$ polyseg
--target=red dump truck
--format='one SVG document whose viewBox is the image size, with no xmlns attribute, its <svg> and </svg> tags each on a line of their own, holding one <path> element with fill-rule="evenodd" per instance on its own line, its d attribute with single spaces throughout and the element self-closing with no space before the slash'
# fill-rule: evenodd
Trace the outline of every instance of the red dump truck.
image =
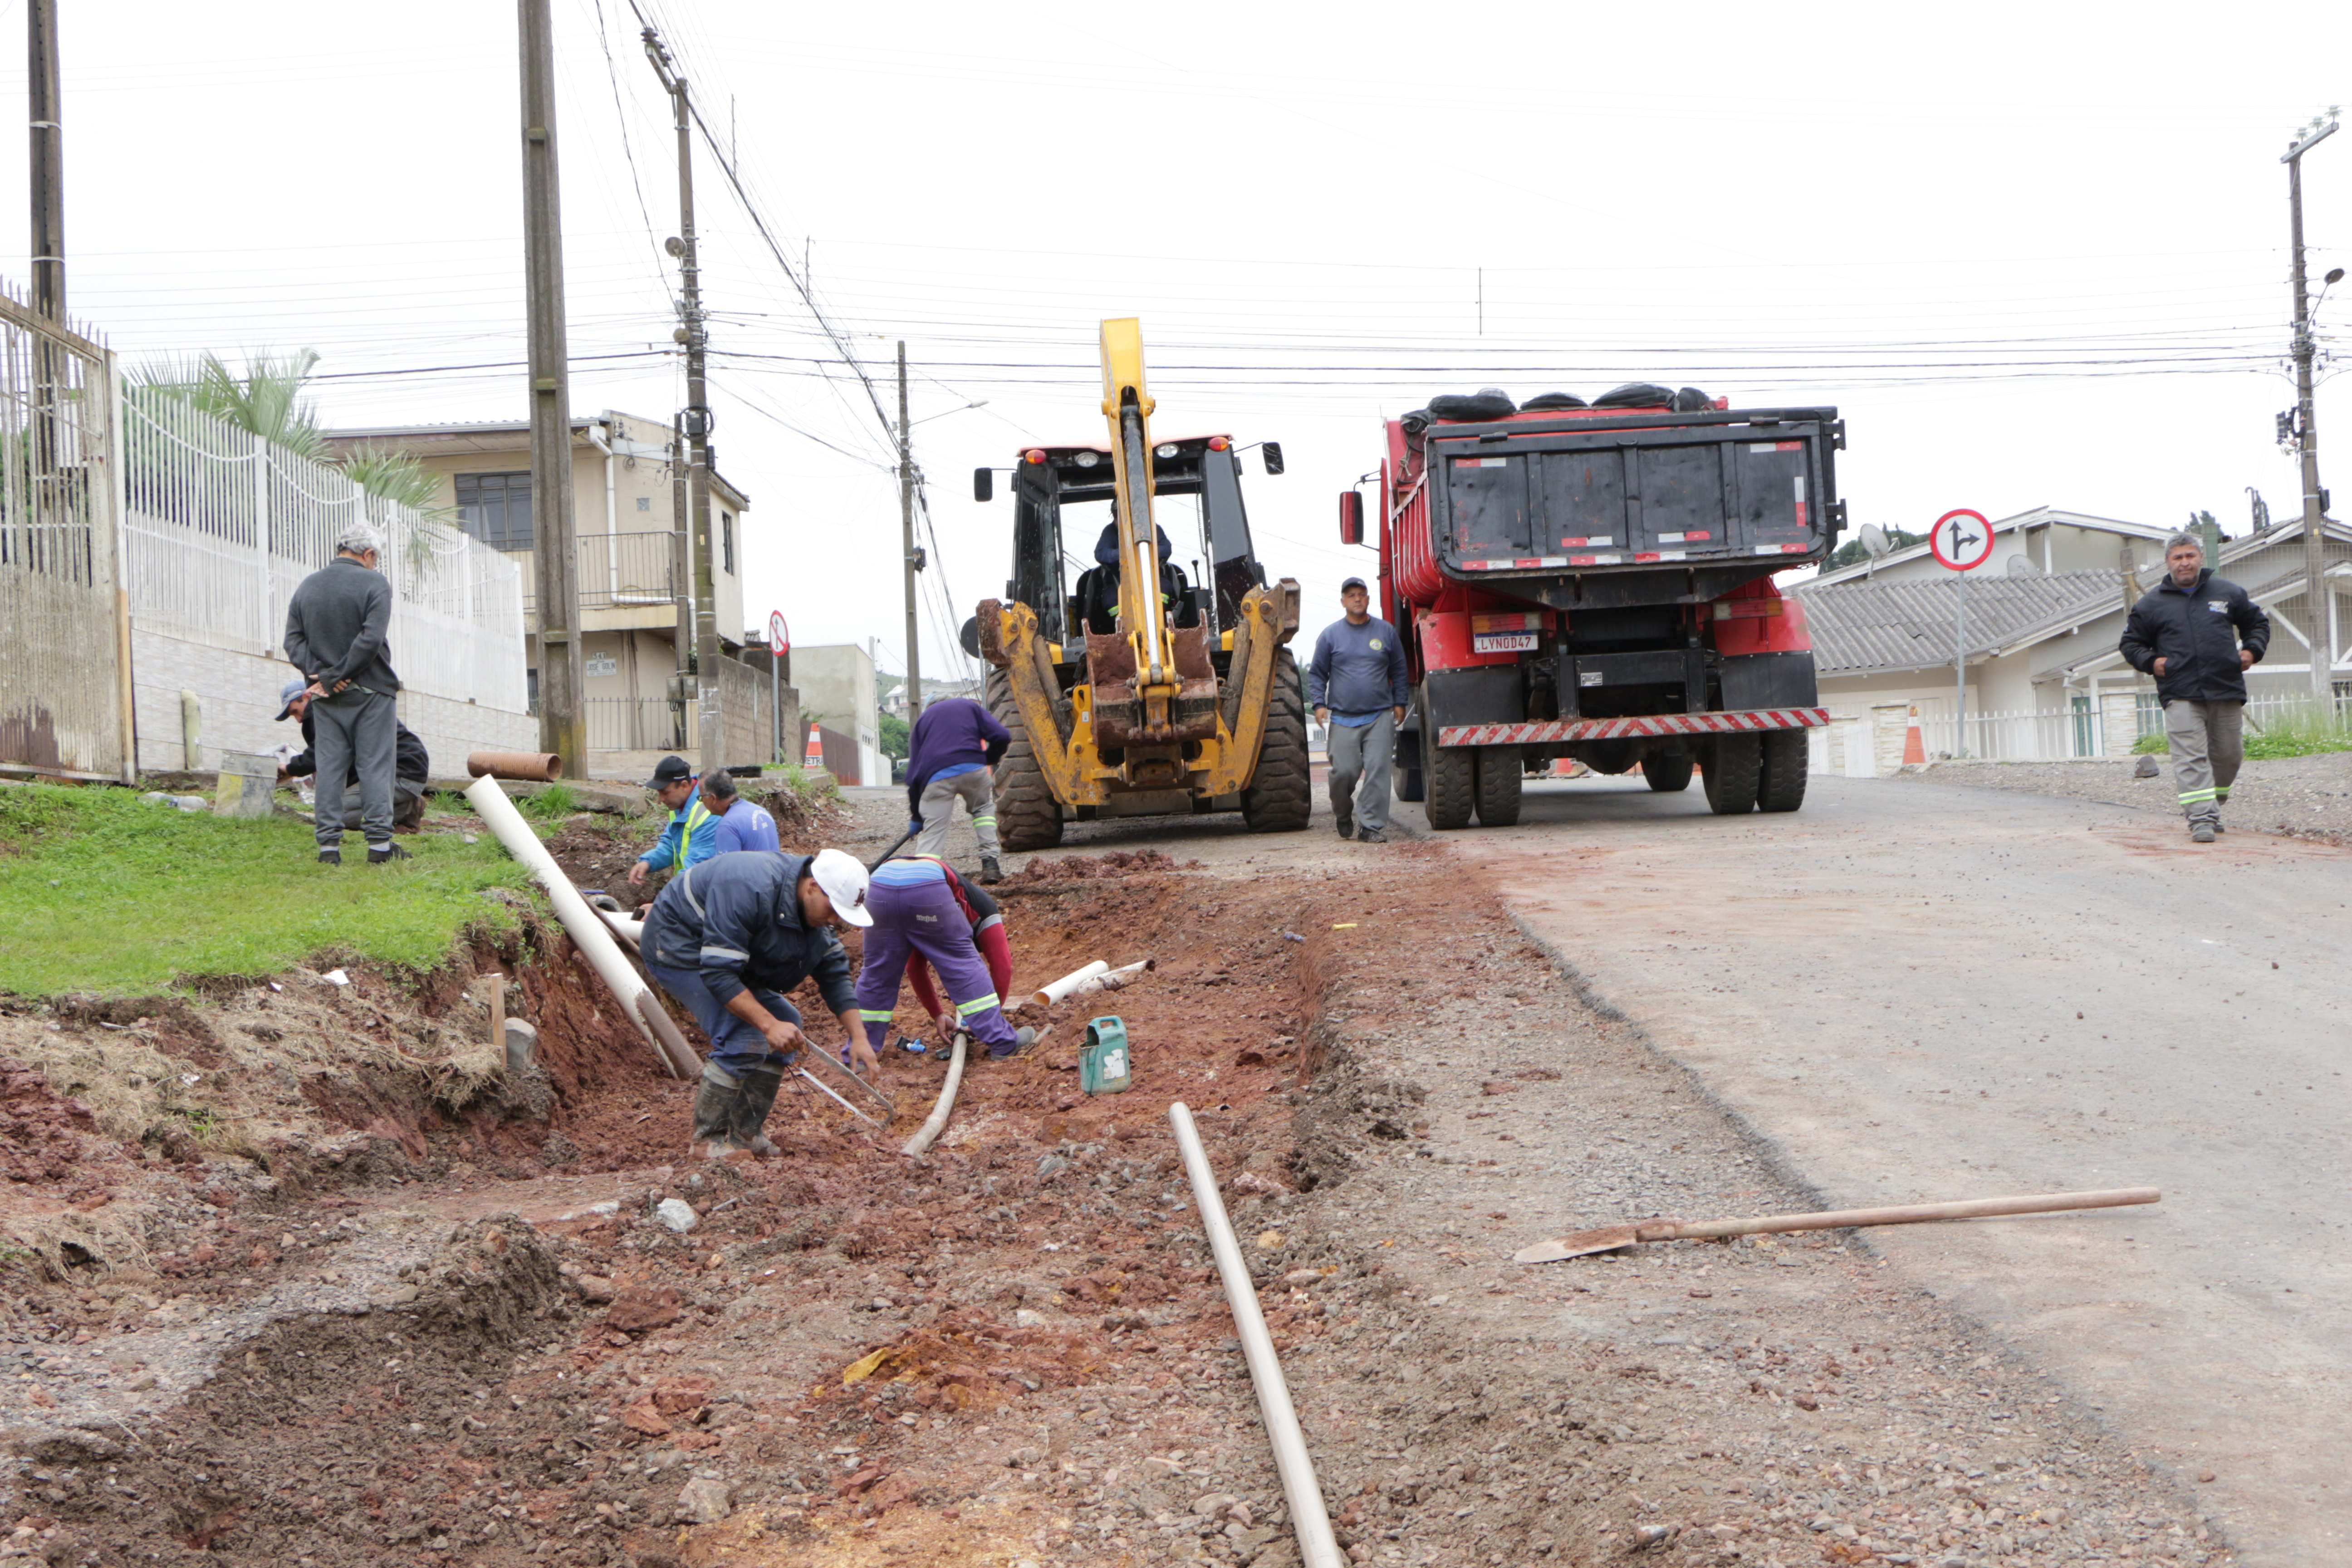
<svg viewBox="0 0 2352 1568">
<path fill-rule="evenodd" d="M 1801 605 L 1780 595 L 1771 574 L 1823 559 L 1844 523 L 1832 468 L 1844 432 L 1834 408 L 1732 409 L 1695 391 L 1636 384 L 1589 404 L 1557 393 L 1517 408 L 1499 394 L 1445 398 L 1385 425 L 1387 451 L 1379 474 L 1381 611 L 1402 631 L 1415 696 L 1398 741 L 1397 791 L 1441 830 L 1517 822 L 1525 776 L 1564 756 L 1612 775 L 1638 769 L 1654 791 L 1685 790 L 1697 770 L 1716 814 L 1797 810 L 1805 793 L 1808 728 L 1825 724 Z M 1360 489 L 1341 493 L 1342 540 L 1363 542 L 1365 504 Z"/>
</svg>

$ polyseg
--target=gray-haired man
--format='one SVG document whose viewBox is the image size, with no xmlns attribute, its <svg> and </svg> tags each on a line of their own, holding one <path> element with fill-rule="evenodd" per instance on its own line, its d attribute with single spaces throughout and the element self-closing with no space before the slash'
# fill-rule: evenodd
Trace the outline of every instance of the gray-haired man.
<svg viewBox="0 0 2352 1568">
<path fill-rule="evenodd" d="M 397 727 L 394 699 L 401 683 L 388 662 L 386 640 L 392 606 L 391 584 L 376 571 L 381 542 L 373 528 L 355 523 L 342 531 L 332 563 L 303 580 L 289 602 L 285 646 L 289 659 L 308 682 L 317 783 L 315 818 L 319 861 L 340 866 L 346 780 L 356 775 L 369 865 L 408 858 L 392 843 Z"/>
<path fill-rule="evenodd" d="M 2201 542 L 2184 532 L 2169 541 L 2166 552 L 2167 578 L 2131 608 L 2118 649 L 2128 664 L 2154 677 L 2163 706 L 2179 798 L 2195 843 L 2211 843 L 2221 827 L 2220 814 L 2242 761 L 2242 714 L 2248 694 L 2243 673 L 2264 656 L 2270 634 L 2269 619 L 2241 586 L 2213 574 L 2205 565 Z"/>
</svg>

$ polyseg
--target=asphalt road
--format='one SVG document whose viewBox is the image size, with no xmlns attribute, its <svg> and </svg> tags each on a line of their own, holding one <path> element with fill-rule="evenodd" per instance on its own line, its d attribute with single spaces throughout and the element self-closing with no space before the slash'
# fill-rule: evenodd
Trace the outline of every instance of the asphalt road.
<svg viewBox="0 0 2352 1568">
<path fill-rule="evenodd" d="M 2171 818 L 2032 795 L 1817 776 L 1801 814 L 1716 819 L 1699 794 L 1654 795 L 1636 779 L 1531 784 L 1520 826 L 1441 836 L 1495 880 L 1523 921 L 1771 1144 L 1834 1207 L 2129 1185 L 2162 1187 L 2161 1206 L 1869 1232 L 1894 1268 L 1983 1324 L 2196 1493 L 2251 1565 L 2352 1562 L 2352 853 L 2239 830 L 2202 848 Z M 1401 824 L 1425 833 L 1417 807 L 1399 807 Z"/>
</svg>

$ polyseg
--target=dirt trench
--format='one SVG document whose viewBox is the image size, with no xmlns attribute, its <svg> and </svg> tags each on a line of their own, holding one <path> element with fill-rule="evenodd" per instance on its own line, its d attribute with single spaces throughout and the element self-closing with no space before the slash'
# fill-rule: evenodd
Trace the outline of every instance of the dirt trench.
<svg viewBox="0 0 2352 1568">
<path fill-rule="evenodd" d="M 1659 1258 L 1517 1270 L 1509 1247 L 1568 1225 L 1525 1161 L 1574 1162 L 1594 1210 L 1803 1203 L 1772 1163 L 1575 988 L 1434 846 L 1402 845 L 1373 868 L 1252 879 L 1143 855 L 1034 860 L 1003 889 L 1020 986 L 1095 959 L 1160 961 L 1144 984 L 1066 1005 L 1031 1058 L 974 1064 L 950 1133 L 919 1163 L 895 1152 L 936 1090 L 940 1067 L 894 1052 L 882 1080 L 903 1111 L 890 1139 L 868 1136 L 813 1094 L 787 1092 L 772 1124 L 780 1159 L 690 1169 L 681 1153 L 688 1089 L 667 1080 L 558 940 L 468 960 L 517 976 L 519 1011 L 541 1025 L 543 1068 L 523 1085 L 379 1063 L 363 1045 L 470 1026 L 457 972 L 404 1000 L 359 985 L 301 1004 L 355 1061 L 292 1091 L 250 1056 L 251 1020 L 294 1005 L 252 989 L 134 1019 L 33 1019 L 53 1035 L 131 1033 L 177 1064 L 210 1048 L 263 1110 L 234 1120 L 247 1148 L 179 1157 L 43 1122 L 86 1151 L 67 1178 L 9 1183 L 9 1215 L 64 1226 L 135 1210 L 134 1247 L 89 1235 L 11 1264 L 0 1343 L 21 1374 L 0 1387 L 9 1451 L 0 1557 L 62 1563 L 827 1564 L 1211 1562 L 1287 1568 L 1297 1558 L 1240 1354 L 1164 1119 L 1173 1098 L 1195 1110 L 1226 1192 L 1351 1559 L 1377 1563 L 2037 1563 L 2095 1551 L 2169 1562 L 2227 1562 L 2177 1495 L 1917 1295 L 1875 1279 L 1858 1242 L 1786 1249 L 1663 1247 Z M 1077 1034 L 1094 1012 L 1119 1014 L 1135 1043 L 1136 1088 L 1094 1099 L 1076 1087 Z M 1990 1425 L 1987 1400 L 2035 1412 L 2033 1442 Z M 1690 1309 L 1745 1295 L 1737 1317 L 1694 1331 Z M 287 1126 L 274 1144 L 251 1132 L 273 1104 Z M 696 1216 L 682 1234 L 656 1215 L 672 1198 Z M 67 1107 L 55 1081 L 14 1096 Z"/>
</svg>

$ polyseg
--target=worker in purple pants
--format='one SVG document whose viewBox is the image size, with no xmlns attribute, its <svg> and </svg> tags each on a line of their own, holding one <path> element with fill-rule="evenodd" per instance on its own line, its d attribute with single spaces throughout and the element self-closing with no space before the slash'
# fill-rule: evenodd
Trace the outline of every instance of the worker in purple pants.
<svg viewBox="0 0 2352 1568">
<path fill-rule="evenodd" d="M 912 858 L 887 861 L 869 874 L 867 909 L 874 920 L 866 932 L 856 996 L 858 1016 L 877 1055 L 882 1050 L 911 949 L 929 962 L 956 1016 L 956 1027 L 968 1032 L 999 1059 L 1018 1055 L 1036 1039 L 1033 1028 L 1014 1029 L 1005 1018 L 989 971 L 971 937 L 973 921 L 939 862 Z"/>
</svg>

